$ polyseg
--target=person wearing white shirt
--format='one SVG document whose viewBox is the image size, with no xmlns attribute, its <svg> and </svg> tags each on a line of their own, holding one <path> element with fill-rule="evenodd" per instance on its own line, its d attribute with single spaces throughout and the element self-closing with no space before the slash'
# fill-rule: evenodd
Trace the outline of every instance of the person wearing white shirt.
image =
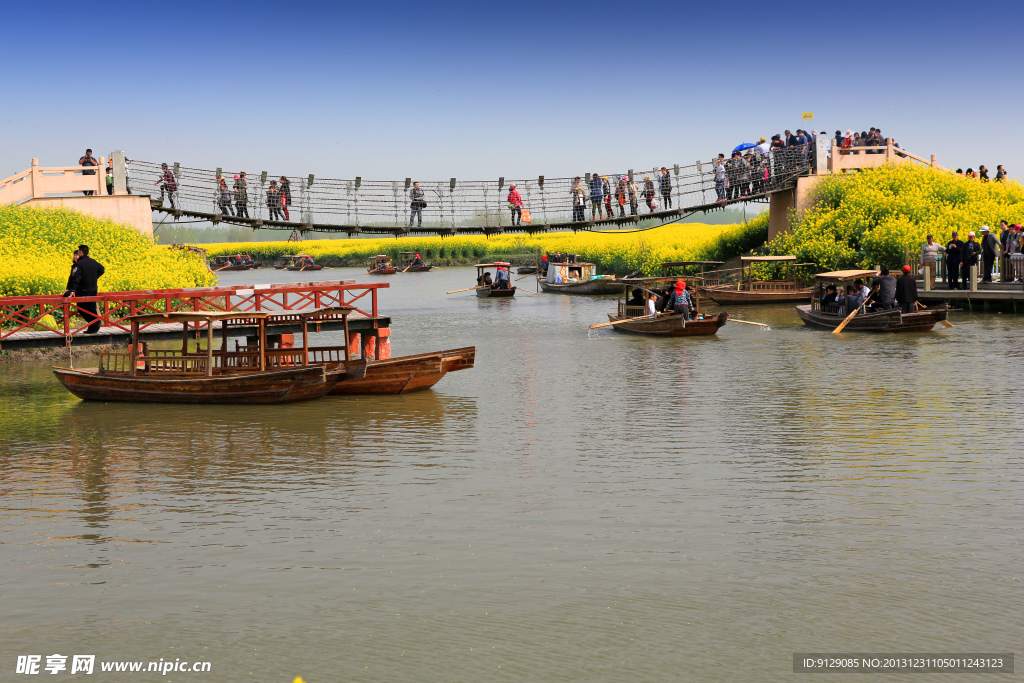
<svg viewBox="0 0 1024 683">
<path fill-rule="evenodd" d="M 726 175 L 724 154 L 719 154 L 715 169 L 715 187 L 717 195 L 717 201 L 725 201 L 725 183 Z"/>
</svg>

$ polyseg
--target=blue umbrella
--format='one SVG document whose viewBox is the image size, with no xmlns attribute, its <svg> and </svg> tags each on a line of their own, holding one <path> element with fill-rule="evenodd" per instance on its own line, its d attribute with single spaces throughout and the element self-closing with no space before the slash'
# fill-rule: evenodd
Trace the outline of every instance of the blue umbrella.
<svg viewBox="0 0 1024 683">
<path fill-rule="evenodd" d="M 746 150 L 757 146 L 752 143 L 742 143 L 734 148 L 733 152 Z"/>
</svg>

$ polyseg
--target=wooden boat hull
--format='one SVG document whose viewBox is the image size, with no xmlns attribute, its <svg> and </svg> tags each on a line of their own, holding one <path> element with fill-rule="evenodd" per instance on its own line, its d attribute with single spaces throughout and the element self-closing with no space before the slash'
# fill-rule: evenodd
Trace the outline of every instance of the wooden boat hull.
<svg viewBox="0 0 1024 683">
<path fill-rule="evenodd" d="M 138 375 L 134 377 L 120 374 L 101 374 L 94 368 L 84 370 L 64 368 L 53 368 L 54 375 L 71 393 L 85 400 L 169 403 L 254 404 L 271 404 L 316 399 L 328 394 L 338 380 L 329 376 L 322 365 L 258 373 L 243 373 L 211 377 L 186 377 L 182 375 L 159 377 Z"/>
<path fill-rule="evenodd" d="M 524 266 L 517 269 L 517 274 L 523 275 L 528 274 L 533 274 L 538 272 L 538 268 L 535 266 Z"/>
<path fill-rule="evenodd" d="M 737 290 L 733 287 L 699 287 L 700 294 L 705 295 L 722 305 L 733 304 L 739 305 L 756 304 L 787 303 L 808 301 L 813 292 L 813 288 L 804 288 L 796 290 L 757 291 Z"/>
<path fill-rule="evenodd" d="M 845 327 L 843 331 L 905 332 L 926 332 L 932 330 L 934 326 L 948 317 L 948 308 L 943 306 L 905 314 L 898 309 L 869 313 L 858 313 Z M 798 314 L 806 325 L 826 329 L 835 329 L 847 316 L 832 315 L 813 310 L 810 304 L 795 307 Z"/>
<path fill-rule="evenodd" d="M 428 272 L 432 269 L 433 266 L 427 265 L 422 265 L 418 266 L 410 266 L 402 270 L 403 273 Z"/>
<path fill-rule="evenodd" d="M 366 394 L 389 395 L 401 394 L 431 388 L 449 372 L 472 368 L 475 363 L 475 346 L 465 348 L 366 362 L 364 376 L 338 381 L 331 390 L 331 394 L 352 395 Z M 335 364 L 333 368 L 344 370 L 344 363 Z M 331 373 L 331 365 L 327 369 Z"/>
<path fill-rule="evenodd" d="M 541 290 L 547 293 L 593 295 L 607 295 L 611 294 L 622 295 L 624 286 L 621 281 L 610 279 L 599 279 L 573 283 L 550 283 L 545 280 L 539 279 Z"/>
<path fill-rule="evenodd" d="M 392 275 L 397 273 L 397 268 L 387 268 L 385 269 L 368 269 L 367 273 L 371 275 Z"/>
<path fill-rule="evenodd" d="M 478 297 L 483 298 L 495 298 L 493 297 L 503 298 L 514 297 L 517 288 L 513 286 L 508 289 L 503 289 L 483 288 L 475 290 Z"/>
<path fill-rule="evenodd" d="M 251 265 L 233 265 L 218 267 L 214 267 L 211 269 L 215 272 L 244 271 L 258 268 L 258 265 L 253 264 Z"/>
<path fill-rule="evenodd" d="M 722 312 L 715 317 L 711 317 L 700 320 L 685 321 L 685 326 L 682 316 L 676 315 L 666 316 L 648 320 L 641 320 L 623 323 L 611 327 L 616 330 L 629 333 L 673 337 L 706 336 L 713 335 L 725 324 L 728 318 L 728 312 Z M 628 319 L 614 314 L 608 314 L 609 321 L 613 322 L 619 320 Z"/>
<path fill-rule="evenodd" d="M 283 269 L 290 271 L 318 271 L 323 269 L 324 265 L 315 265 L 311 266 L 304 266 L 300 267 L 296 266 L 285 266 Z"/>
</svg>

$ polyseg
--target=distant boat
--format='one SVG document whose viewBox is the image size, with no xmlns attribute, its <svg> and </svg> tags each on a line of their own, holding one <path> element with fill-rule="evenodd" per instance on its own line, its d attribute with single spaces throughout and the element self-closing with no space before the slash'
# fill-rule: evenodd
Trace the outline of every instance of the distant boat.
<svg viewBox="0 0 1024 683">
<path fill-rule="evenodd" d="M 720 304 L 747 304 L 782 303 L 808 300 L 813 290 L 813 286 L 802 286 L 796 268 L 804 266 L 812 266 L 816 264 L 796 264 L 796 256 L 742 256 L 739 279 L 735 284 L 727 283 L 712 284 L 700 287 L 701 292 Z M 777 280 L 758 280 L 753 271 L 753 266 L 760 263 L 782 266 L 786 273 L 785 279 Z M 717 273 L 711 273 L 713 278 Z"/>
<path fill-rule="evenodd" d="M 398 272 L 393 265 L 391 257 L 384 255 L 378 255 L 371 258 L 368 264 L 367 273 L 374 275 L 392 275 Z"/>
<path fill-rule="evenodd" d="M 400 266 L 402 267 L 401 272 L 405 273 L 418 272 L 427 272 L 431 270 L 433 266 L 426 264 L 418 256 L 417 252 L 401 252 Z"/>
<path fill-rule="evenodd" d="M 715 316 L 704 316 L 700 310 L 699 292 L 691 291 L 693 306 L 691 313 L 695 319 L 685 320 L 682 315 L 662 314 L 652 318 L 648 317 L 646 300 L 653 296 L 649 288 L 658 284 L 670 284 L 676 281 L 676 277 L 655 277 L 653 278 L 632 278 L 629 284 L 619 284 L 621 293 L 624 288 L 624 296 L 618 300 L 616 314 L 608 313 L 609 322 L 619 323 L 610 326 L 619 331 L 646 335 L 676 337 L 703 336 L 715 335 L 728 319 L 728 312 L 722 312 Z M 645 291 L 645 304 L 640 306 L 629 306 L 626 298 L 629 294 L 630 289 L 637 287 Z"/>
<path fill-rule="evenodd" d="M 546 276 L 537 276 L 542 291 L 549 293 L 593 295 L 617 294 L 622 292 L 622 283 L 617 281 L 613 276 L 597 276 L 596 271 L 596 265 L 592 263 L 580 262 L 549 262 Z"/>
</svg>

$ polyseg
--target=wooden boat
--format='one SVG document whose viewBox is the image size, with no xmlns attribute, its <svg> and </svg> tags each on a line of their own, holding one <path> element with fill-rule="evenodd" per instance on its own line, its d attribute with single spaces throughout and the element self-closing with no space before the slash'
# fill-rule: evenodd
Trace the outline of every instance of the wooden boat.
<svg viewBox="0 0 1024 683">
<path fill-rule="evenodd" d="M 489 286 L 484 286 L 478 285 L 475 289 L 477 296 L 481 298 L 507 298 L 514 297 L 517 287 L 512 284 L 510 278 L 508 288 L 499 288 L 496 275 L 499 268 L 503 269 L 506 274 L 510 271 L 510 263 L 506 262 L 495 262 L 488 264 L 477 264 L 477 283 L 485 283 L 484 274 L 488 275 L 491 268 L 495 269 L 495 276 Z"/>
<path fill-rule="evenodd" d="M 701 288 L 701 293 L 723 305 L 728 303 L 741 304 L 783 303 L 808 300 L 813 290 L 813 286 L 803 286 L 798 274 L 798 268 L 815 264 L 797 264 L 795 256 L 742 256 L 739 279 L 735 284 L 727 283 L 709 284 Z M 753 269 L 755 264 L 767 264 L 783 267 L 785 279 L 769 280 L 757 280 Z"/>
<path fill-rule="evenodd" d="M 474 367 L 476 347 L 469 347 L 380 360 L 351 358 L 347 317 L 354 309 L 347 307 L 331 307 L 308 311 L 275 313 L 270 319 L 269 325 L 301 322 L 303 330 L 303 345 L 301 349 L 289 349 L 271 350 L 267 352 L 270 358 L 297 365 L 319 365 L 325 368 L 329 377 L 335 377 L 332 394 L 400 394 L 432 387 L 448 373 Z M 343 323 L 345 344 L 341 346 L 309 346 L 310 326 L 326 320 L 340 319 Z"/>
<path fill-rule="evenodd" d="M 899 308 L 880 311 L 865 311 L 863 307 L 846 325 L 842 331 L 907 332 L 926 332 L 932 330 L 936 324 L 946 320 L 948 316 L 948 306 L 944 304 L 912 313 L 902 313 Z M 816 284 L 809 303 L 796 306 L 797 313 L 806 325 L 826 329 L 833 330 L 846 319 L 848 311 L 841 311 L 838 304 L 822 304 L 821 300 L 825 286 L 830 282 L 841 286 L 858 278 L 864 279 L 875 276 L 877 272 L 870 270 L 849 270 L 822 273 L 815 276 Z"/>
<path fill-rule="evenodd" d="M 612 276 L 596 276 L 596 264 L 581 262 L 549 262 L 546 277 L 537 277 L 542 291 L 549 293 L 592 295 L 619 294 L 622 290 L 622 284 Z"/>
<path fill-rule="evenodd" d="M 217 256 L 211 257 L 210 267 L 214 272 L 231 271 L 243 271 L 260 268 L 261 263 L 253 261 L 250 255 L 237 254 L 235 255 Z"/>
<path fill-rule="evenodd" d="M 537 273 L 539 269 L 537 266 L 522 266 L 517 269 L 517 274 L 524 275 Z"/>
<path fill-rule="evenodd" d="M 259 404 L 290 402 L 313 399 L 326 395 L 338 381 L 339 375 L 329 373 L 323 365 L 279 365 L 268 361 L 266 340 L 267 312 L 201 311 L 129 316 L 132 332 L 128 353 L 100 352 L 98 367 L 84 369 L 52 368 L 56 378 L 73 394 L 87 400 L 142 402 Z M 181 350 L 151 350 L 139 340 L 140 325 L 177 322 L 183 324 L 183 342 Z M 229 325 L 234 322 L 258 327 L 257 344 L 243 353 L 230 353 L 227 349 Z M 188 352 L 189 324 L 206 325 L 207 351 Z M 214 324 L 219 322 L 222 338 L 220 353 L 214 353 Z"/>
<path fill-rule="evenodd" d="M 313 257 L 305 254 L 283 256 L 288 261 L 281 268 L 290 271 L 318 271 L 323 269 L 323 265 L 315 264 Z"/>
<path fill-rule="evenodd" d="M 676 337 L 703 336 L 715 335 L 728 319 L 728 312 L 723 312 L 713 316 L 703 314 L 700 309 L 699 293 L 695 287 L 691 292 L 694 306 L 691 313 L 695 319 L 685 320 L 682 315 L 660 314 L 654 318 L 640 318 L 648 313 L 646 301 L 657 295 L 649 288 L 660 283 L 673 284 L 678 277 L 661 277 L 659 278 L 635 278 L 627 285 L 620 284 L 620 289 L 624 289 L 624 296 L 619 299 L 616 314 L 608 313 L 609 322 L 626 321 L 610 326 L 619 331 L 637 334 Z M 640 306 L 627 306 L 627 297 L 630 289 L 637 287 L 644 290 L 645 305 Z"/>
<path fill-rule="evenodd" d="M 374 275 L 392 275 L 398 271 L 394 266 L 391 257 L 384 255 L 378 255 L 371 258 L 368 264 L 367 273 Z"/>
<path fill-rule="evenodd" d="M 400 263 L 402 267 L 401 272 L 405 273 L 422 272 L 428 272 L 434 267 L 425 263 L 419 258 L 418 252 L 400 252 Z"/>
<path fill-rule="evenodd" d="M 475 347 L 464 348 L 367 362 L 365 376 L 358 379 L 348 379 L 337 383 L 331 393 L 336 394 L 399 394 L 431 388 L 449 372 L 472 368 L 475 363 Z"/>
</svg>

